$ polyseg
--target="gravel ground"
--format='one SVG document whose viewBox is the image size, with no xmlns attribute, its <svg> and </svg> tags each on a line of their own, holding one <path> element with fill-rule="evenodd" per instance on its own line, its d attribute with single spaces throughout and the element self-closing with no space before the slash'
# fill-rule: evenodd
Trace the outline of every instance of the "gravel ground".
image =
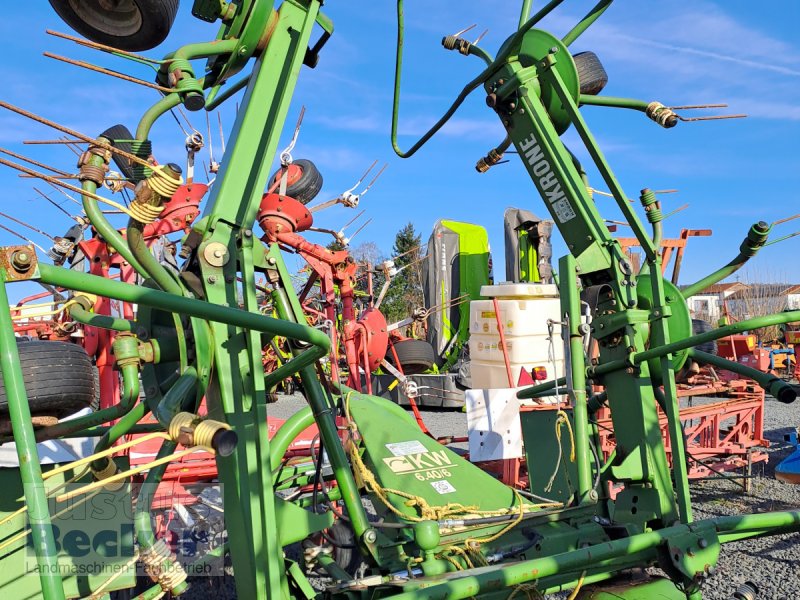
<svg viewBox="0 0 800 600">
<path fill-rule="evenodd" d="M 792 451 L 783 437 L 800 424 L 800 401 L 791 405 L 784 405 L 768 397 L 765 412 L 765 436 L 771 443 L 768 464 L 755 465 L 751 493 L 744 495 L 740 486 L 728 481 L 705 481 L 692 483 L 692 494 L 696 519 L 743 513 L 757 513 L 775 510 L 800 509 L 800 489 L 779 482 L 773 478 L 774 466 Z M 753 581 L 760 589 L 759 600 L 774 600 L 800 598 L 800 533 L 790 534 L 727 544 L 723 546 L 715 575 L 707 581 L 703 589 L 703 598 L 707 600 L 729 600 L 737 586 L 746 581 Z M 422 410 L 425 422 L 434 435 L 466 435 L 466 418 L 462 412 L 429 410 Z M 221 586 L 194 585 L 186 600 L 198 600 L 202 598 L 236 598 L 230 581 Z M 285 397 L 267 408 L 271 416 L 286 418 L 305 405 L 302 397 Z"/>
</svg>

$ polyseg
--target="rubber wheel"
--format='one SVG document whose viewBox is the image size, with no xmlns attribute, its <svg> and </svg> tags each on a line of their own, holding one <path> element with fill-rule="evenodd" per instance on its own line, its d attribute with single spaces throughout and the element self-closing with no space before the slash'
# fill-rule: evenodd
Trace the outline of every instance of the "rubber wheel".
<svg viewBox="0 0 800 600">
<path fill-rule="evenodd" d="M 608 82 L 608 76 L 605 70 L 596 54 L 589 51 L 573 54 L 573 59 L 577 68 L 579 83 L 580 81 L 580 93 L 586 95 L 596 95 L 601 92 Z"/>
<path fill-rule="evenodd" d="M 354 574 L 356 570 L 360 565 L 362 561 L 361 555 L 356 545 L 354 532 L 347 525 L 340 521 L 336 521 L 328 530 L 328 536 L 342 546 L 333 545 L 333 556 L 336 564 L 350 574 Z"/>
<path fill-rule="evenodd" d="M 35 415 L 51 415 L 59 418 L 67 416 L 92 405 L 96 397 L 94 368 L 90 358 L 82 347 L 68 342 L 35 340 L 35 341 L 17 341 L 21 367 L 31 413 Z M 8 403 L 4 384 L 0 376 L 0 414 L 8 415 Z"/>
<path fill-rule="evenodd" d="M 305 159 L 296 159 L 288 167 L 286 195 L 304 204 L 306 204 L 315 198 L 322 188 L 323 182 L 322 175 L 312 161 Z M 271 178 L 271 185 L 279 181 L 283 174 L 283 168 L 281 168 Z"/>
<path fill-rule="evenodd" d="M 714 329 L 710 323 L 704 320 L 698 319 L 692 319 L 692 333 L 695 335 L 708 332 Z M 699 351 L 716 355 L 717 353 L 717 343 L 715 339 L 711 341 L 702 343 L 694 347 Z"/>
<path fill-rule="evenodd" d="M 178 10 L 179 0 L 49 0 L 50 4 L 63 21 L 81 35 L 92 41 L 128 51 L 141 51 L 151 49 L 163 42 L 169 33 Z"/>
<path fill-rule="evenodd" d="M 405 375 L 413 375 L 422 373 L 432 368 L 435 362 L 435 355 L 434 350 L 431 344 L 423 340 L 409 339 L 393 343 L 393 347 Z M 391 364 L 395 364 L 394 354 L 390 348 L 387 354 L 387 359 Z"/>
<path fill-rule="evenodd" d="M 117 124 L 103 131 L 98 137 L 102 137 L 107 139 L 117 148 L 128 153 L 132 153 L 132 146 L 130 140 L 135 139 L 133 135 L 128 128 L 121 124 Z M 128 158 L 117 154 L 112 154 L 112 158 L 120 172 L 127 180 L 135 180 L 134 175 L 133 166 Z"/>
</svg>

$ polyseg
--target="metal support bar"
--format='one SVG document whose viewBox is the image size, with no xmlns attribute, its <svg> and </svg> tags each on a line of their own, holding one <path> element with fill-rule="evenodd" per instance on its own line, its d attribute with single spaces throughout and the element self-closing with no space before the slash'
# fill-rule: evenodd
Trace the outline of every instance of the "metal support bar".
<svg viewBox="0 0 800 600">
<path fill-rule="evenodd" d="M 571 363 L 569 372 L 573 411 L 576 457 L 578 476 L 578 500 L 586 503 L 592 490 L 591 457 L 589 446 L 589 436 L 584 348 L 582 335 L 579 330 L 581 323 L 581 310 L 580 299 L 576 282 L 577 275 L 575 258 L 571 255 L 566 255 L 559 260 L 559 270 L 562 275 L 561 296 L 561 314 L 566 317 L 566 328 L 562 324 L 562 334 L 568 342 Z"/>
<path fill-rule="evenodd" d="M 41 468 L 16 341 L 14 333 L 6 287 L 6 270 L 0 270 L 0 366 L 7 399 L 8 413 L 11 421 L 29 521 L 43 596 L 49 600 L 61 600 L 65 598 L 62 579 L 58 567 L 57 552 L 42 475 Z"/>
</svg>

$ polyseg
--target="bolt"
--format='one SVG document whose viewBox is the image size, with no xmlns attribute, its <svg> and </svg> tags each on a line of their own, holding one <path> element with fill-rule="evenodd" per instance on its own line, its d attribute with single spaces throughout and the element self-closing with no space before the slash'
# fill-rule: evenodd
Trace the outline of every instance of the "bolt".
<svg viewBox="0 0 800 600">
<path fill-rule="evenodd" d="M 555 46 L 554 46 L 550 48 L 549 53 L 554 54 L 558 52 L 559 50 L 559 48 Z"/>
<path fill-rule="evenodd" d="M 244 237 L 248 238 L 252 236 L 253 234 L 252 230 L 248 229 L 245 229 L 243 232 Z"/>
<path fill-rule="evenodd" d="M 489 94 L 486 98 L 486 102 L 487 106 L 491 108 L 495 107 L 497 102 L 497 98 L 496 94 L 492 93 L 493 94 Z"/>
<path fill-rule="evenodd" d="M 370 544 L 374 544 L 377 540 L 377 532 L 373 529 L 367 529 L 363 535 L 365 543 Z"/>
<path fill-rule="evenodd" d="M 271 265 L 275 265 L 276 264 L 276 260 L 274 257 L 270 257 L 267 261 L 267 263 Z"/>
<path fill-rule="evenodd" d="M 213 256 L 217 258 L 221 258 L 225 255 L 224 251 L 220 249 L 216 249 L 213 253 Z"/>
<path fill-rule="evenodd" d="M 709 545 L 709 541 L 704 538 L 700 538 L 698 541 L 698 546 L 702 549 L 706 549 Z"/>
<path fill-rule="evenodd" d="M 28 251 L 20 250 L 13 253 L 11 259 L 12 266 L 18 271 L 22 272 L 27 271 L 31 268 L 32 264 L 32 258 Z"/>
<path fill-rule="evenodd" d="M 246 46 L 242 46 L 239 50 L 238 52 L 239 56 L 244 56 L 248 53 L 248 49 Z"/>
<path fill-rule="evenodd" d="M 207 278 L 207 282 L 210 284 L 215 284 L 217 280 L 217 276 L 216 275 L 212 275 Z"/>
</svg>

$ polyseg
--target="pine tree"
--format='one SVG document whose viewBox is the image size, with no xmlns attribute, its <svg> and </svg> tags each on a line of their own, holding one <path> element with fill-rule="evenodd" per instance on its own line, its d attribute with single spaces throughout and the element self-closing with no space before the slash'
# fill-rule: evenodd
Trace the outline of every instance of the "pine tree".
<svg viewBox="0 0 800 600">
<path fill-rule="evenodd" d="M 397 270 L 407 266 L 392 279 L 389 289 L 381 306 L 382 311 L 390 323 L 408 317 L 414 309 L 423 306 L 424 302 L 423 295 L 421 254 L 421 236 L 415 232 L 413 224 L 409 221 L 396 235 L 392 253 Z"/>
</svg>

